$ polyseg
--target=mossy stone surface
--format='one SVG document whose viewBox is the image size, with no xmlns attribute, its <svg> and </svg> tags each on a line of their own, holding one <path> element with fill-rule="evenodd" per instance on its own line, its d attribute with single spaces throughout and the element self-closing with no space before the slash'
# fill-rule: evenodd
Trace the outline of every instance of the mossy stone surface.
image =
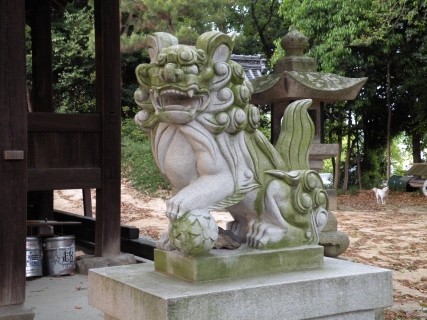
<svg viewBox="0 0 427 320">
<path fill-rule="evenodd" d="M 156 249 L 154 255 L 154 263 L 156 271 L 180 278 L 191 282 L 210 281 L 248 277 L 300 270 L 321 268 L 323 265 L 323 247 L 317 245 L 300 247 L 270 250 L 256 250 L 245 246 L 235 250 L 211 250 L 210 255 L 199 257 L 194 257 L 186 256 L 177 251 L 165 251 Z"/>
</svg>

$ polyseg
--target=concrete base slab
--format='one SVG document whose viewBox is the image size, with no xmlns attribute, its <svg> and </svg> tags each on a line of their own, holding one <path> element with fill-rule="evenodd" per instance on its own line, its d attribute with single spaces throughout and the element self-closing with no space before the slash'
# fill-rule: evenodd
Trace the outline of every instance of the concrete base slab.
<svg viewBox="0 0 427 320">
<path fill-rule="evenodd" d="M 269 250 L 261 250 L 250 248 L 243 246 L 238 249 L 234 250 L 219 249 L 211 250 L 210 255 L 199 257 L 192 257 L 186 256 L 176 250 L 172 251 L 155 250 L 154 257 L 155 270 L 161 272 L 193 282 L 204 281 L 220 280 L 254 276 L 298 270 L 311 269 L 316 269 L 323 266 L 323 247 L 317 245 L 301 247 Z"/>
<path fill-rule="evenodd" d="M 35 315 L 31 310 L 27 309 L 22 305 L 13 305 L 11 306 L 6 306 L 0 307 L 0 320 L 33 320 Z"/>
<path fill-rule="evenodd" d="M 86 275 L 88 274 L 88 270 L 93 268 L 97 268 L 115 266 L 119 266 L 132 264 L 136 264 L 137 262 L 134 255 L 124 253 L 117 256 L 109 257 L 96 257 L 91 255 L 83 256 L 79 257 L 76 263 L 77 267 L 77 272 Z"/>
<path fill-rule="evenodd" d="M 388 270 L 331 258 L 325 258 L 323 267 L 317 269 L 218 281 L 192 283 L 154 271 L 154 264 L 148 263 L 118 267 L 95 269 L 89 270 L 89 303 L 106 314 L 106 319 L 133 320 L 194 319 L 203 320 L 242 319 L 291 320 L 296 319 L 375 320 L 379 310 L 392 305 L 392 272 Z"/>
<path fill-rule="evenodd" d="M 43 277 L 31 279 L 26 281 L 26 294 L 24 306 L 32 311 L 35 315 L 34 320 L 99 320 L 103 318 L 104 313 L 89 305 L 88 300 L 88 276 L 77 274 L 70 276 Z"/>
</svg>

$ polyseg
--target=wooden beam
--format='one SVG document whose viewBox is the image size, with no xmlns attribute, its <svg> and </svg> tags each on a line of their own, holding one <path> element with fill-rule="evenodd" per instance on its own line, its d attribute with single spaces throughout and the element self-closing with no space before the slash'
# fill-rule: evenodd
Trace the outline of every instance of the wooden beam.
<svg viewBox="0 0 427 320">
<path fill-rule="evenodd" d="M 99 188 L 101 185 L 101 168 L 40 168 L 38 169 L 28 169 L 28 190 L 32 191 L 53 190 L 68 189 Z"/>
<path fill-rule="evenodd" d="M 0 306 L 22 304 L 25 299 L 25 278 L 26 208 L 26 173 L 27 117 L 25 54 L 25 1 L 0 1 L 0 116 L 0 264 Z M 24 159 L 5 159 L 4 150 L 24 152 Z"/>
<path fill-rule="evenodd" d="M 121 241 L 121 248 L 122 252 L 130 253 L 135 255 L 135 256 L 144 258 L 150 260 L 154 261 L 154 250 L 156 247 L 156 243 L 146 238 L 130 239 L 124 239 L 124 237 Z"/>
<path fill-rule="evenodd" d="M 53 113 L 33 112 L 28 114 L 28 131 L 35 132 L 92 132 L 96 133 L 101 131 L 101 114 L 65 114 Z"/>
<path fill-rule="evenodd" d="M 100 167 L 100 157 L 99 153 L 100 133 L 59 132 L 29 132 L 28 159 L 28 168 L 87 168 Z"/>
<path fill-rule="evenodd" d="M 94 238 L 95 220 L 92 218 L 57 210 L 55 210 L 54 215 L 55 220 L 60 221 L 71 221 L 80 222 L 80 225 L 65 225 L 56 228 L 62 233 L 75 235 L 77 243 L 90 244 L 94 242 Z M 121 231 L 121 251 L 124 252 L 133 254 L 146 259 L 153 260 L 154 258 L 154 250 L 156 247 L 156 243 L 154 240 L 147 237 L 139 237 L 139 229 L 131 226 L 122 225 L 120 229 Z"/>
<path fill-rule="evenodd" d="M 80 215 L 66 212 L 59 210 L 55 210 L 54 215 L 55 220 L 62 222 L 67 221 L 78 222 L 81 224 L 77 225 L 64 226 L 69 232 L 65 233 L 71 234 L 75 233 L 79 228 L 85 229 L 91 232 L 86 232 L 82 238 L 84 240 L 94 242 L 94 236 L 95 224 L 96 220 L 94 218 Z M 122 225 L 120 228 L 120 234 L 121 238 L 134 240 L 139 238 L 139 229 L 135 227 L 131 226 Z M 82 234 L 85 232 L 83 230 Z"/>
<path fill-rule="evenodd" d="M 94 4 L 95 10 L 95 38 L 96 60 L 96 104 L 97 110 L 102 116 L 102 131 L 100 145 L 100 156 L 102 172 L 101 188 L 97 189 L 96 206 L 96 239 L 95 256 L 114 256 L 120 254 L 120 165 L 121 143 L 120 139 L 121 111 L 121 73 L 120 50 L 120 23 L 119 0 L 104 1 L 100 0 L 95 0 Z"/>
</svg>

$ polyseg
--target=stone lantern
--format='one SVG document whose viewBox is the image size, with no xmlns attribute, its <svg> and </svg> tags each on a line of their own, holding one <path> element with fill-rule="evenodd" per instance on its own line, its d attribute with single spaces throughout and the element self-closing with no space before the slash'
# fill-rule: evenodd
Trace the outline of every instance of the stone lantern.
<svg viewBox="0 0 427 320">
<path fill-rule="evenodd" d="M 258 105 L 271 104 L 272 138 L 274 144 L 279 136 L 282 115 L 287 106 L 294 100 L 303 99 L 313 99 L 313 104 L 309 111 L 316 128 L 312 149 L 310 153 L 310 169 L 320 170 L 323 168 L 323 159 L 327 159 L 337 155 L 338 147 L 334 144 L 324 144 L 323 138 L 324 134 L 321 107 L 325 103 L 330 103 L 355 99 L 368 78 L 348 78 L 328 73 L 316 72 L 317 66 L 315 60 L 303 54 L 308 47 L 308 39 L 300 31 L 292 30 L 280 42 L 287 55 L 277 62 L 272 74 L 260 77 L 252 81 L 255 91 L 252 97 L 252 103 Z"/>
<path fill-rule="evenodd" d="M 323 160 L 338 156 L 338 144 L 324 144 L 324 127 L 322 113 L 322 106 L 326 103 L 330 103 L 355 99 L 368 78 L 350 78 L 328 73 L 317 72 L 317 65 L 314 59 L 304 55 L 304 51 L 309 47 L 309 41 L 302 33 L 294 29 L 282 38 L 281 45 L 287 55 L 277 62 L 271 74 L 257 78 L 252 81 L 254 88 L 254 93 L 252 97 L 252 103 L 256 105 L 271 105 L 271 134 L 272 142 L 276 143 L 280 131 L 283 112 L 290 103 L 300 99 L 313 99 L 313 104 L 308 111 L 315 125 L 315 135 L 309 157 L 311 169 L 319 171 L 323 169 Z M 349 242 L 348 236 L 337 230 L 336 218 L 330 212 L 328 224 L 322 232 L 321 243 L 325 248 L 325 255 L 332 256 L 337 256 L 347 249 Z M 336 209 L 336 190 L 327 190 L 330 197 L 330 209 Z"/>
</svg>

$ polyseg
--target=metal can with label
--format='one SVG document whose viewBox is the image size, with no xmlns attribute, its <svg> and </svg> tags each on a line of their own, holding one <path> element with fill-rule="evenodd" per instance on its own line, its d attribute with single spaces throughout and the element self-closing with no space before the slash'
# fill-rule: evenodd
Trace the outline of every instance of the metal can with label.
<svg viewBox="0 0 427 320">
<path fill-rule="evenodd" d="M 43 275 L 42 259 L 43 259 L 41 243 L 39 237 L 27 237 L 26 240 L 26 277 L 30 277 L 41 276 Z"/>
<path fill-rule="evenodd" d="M 66 275 L 74 273 L 76 268 L 75 245 L 75 236 L 57 236 L 59 237 L 47 238 L 44 240 L 43 247 L 46 265 L 47 274 L 51 276 Z"/>
</svg>

